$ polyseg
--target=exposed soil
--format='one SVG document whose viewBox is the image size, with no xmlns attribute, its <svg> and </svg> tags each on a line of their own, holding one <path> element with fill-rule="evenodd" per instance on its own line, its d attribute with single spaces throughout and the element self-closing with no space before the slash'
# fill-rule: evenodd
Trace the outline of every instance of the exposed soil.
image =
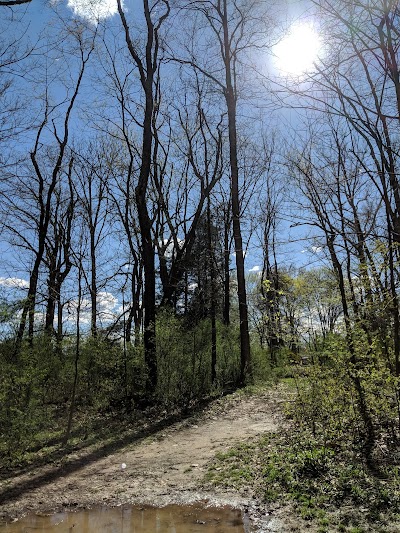
<svg viewBox="0 0 400 533">
<path fill-rule="evenodd" d="M 258 395 L 235 394 L 213 402 L 201 413 L 163 428 L 150 436 L 129 442 L 129 438 L 122 439 L 119 449 L 104 447 L 102 454 L 86 450 L 71 454 L 61 462 L 28 471 L 0 482 L 0 518 L 14 518 L 30 512 L 48 512 L 52 510 L 87 508 L 98 505 L 147 504 L 161 506 L 172 503 L 185 504 L 204 500 L 209 505 L 229 505 L 243 509 L 248 531 L 291 531 L 283 523 L 282 509 L 274 510 L 259 506 L 253 495 L 245 491 L 241 493 L 232 493 L 220 488 L 206 488 L 202 482 L 208 464 L 217 452 L 224 451 L 236 443 L 277 429 L 282 422 L 281 407 L 284 400 L 282 390 L 278 387 Z"/>
</svg>

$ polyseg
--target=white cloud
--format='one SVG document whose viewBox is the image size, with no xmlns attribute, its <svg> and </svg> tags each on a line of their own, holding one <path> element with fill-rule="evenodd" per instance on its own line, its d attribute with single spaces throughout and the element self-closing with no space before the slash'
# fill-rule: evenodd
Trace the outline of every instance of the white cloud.
<svg viewBox="0 0 400 533">
<path fill-rule="evenodd" d="M 195 282 L 192 283 L 188 285 L 188 290 L 190 291 L 194 291 L 198 286 L 199 285 Z"/>
<path fill-rule="evenodd" d="M 113 320 L 122 311 L 122 307 L 117 298 L 113 294 L 104 291 L 100 291 L 97 296 L 97 315 L 100 322 L 106 323 Z M 89 298 L 84 298 L 81 300 L 80 319 L 81 324 L 90 324 L 91 320 L 91 302 Z M 66 308 L 68 315 L 68 321 L 76 322 L 78 303 L 76 300 L 71 300 L 66 304 Z"/>
<path fill-rule="evenodd" d="M 20 288 L 22 289 L 29 288 L 29 284 L 26 280 L 19 278 L 12 277 L 6 278 L 4 277 L 0 277 L 0 286 L 2 286 L 12 288 Z"/>
<path fill-rule="evenodd" d="M 99 307 L 101 307 L 107 309 L 113 308 L 117 305 L 118 301 L 118 299 L 112 294 L 108 292 L 98 292 L 97 298 Z"/>
<path fill-rule="evenodd" d="M 323 251 L 323 247 L 321 246 L 310 246 L 312 247 L 301 250 L 302 255 L 303 254 L 306 253 L 310 253 L 310 252 L 318 254 L 319 253 Z"/>
<path fill-rule="evenodd" d="M 97 24 L 101 20 L 111 17 L 117 13 L 117 0 L 68 0 L 67 6 L 72 10 L 75 15 L 88 21 L 93 24 Z"/>
<path fill-rule="evenodd" d="M 118 300 L 115 296 L 108 292 L 99 292 L 97 301 L 98 305 L 98 314 L 100 319 L 105 321 L 113 319 L 117 310 L 116 308 L 118 305 Z"/>
<path fill-rule="evenodd" d="M 83 298 L 80 303 L 80 324 L 90 324 L 90 320 L 91 314 L 90 310 L 91 308 L 91 303 L 89 299 Z M 66 303 L 65 308 L 67 315 L 67 321 L 73 323 L 76 321 L 77 317 L 78 302 L 75 300 L 71 300 Z"/>
<path fill-rule="evenodd" d="M 236 258 L 236 252 L 233 252 L 232 254 L 231 252 L 231 256 L 234 258 Z M 246 257 L 247 253 L 247 251 L 244 251 L 243 253 L 243 257 Z"/>
<path fill-rule="evenodd" d="M 174 242 L 164 238 L 164 242 L 160 241 L 159 243 L 160 249 L 163 245 L 164 246 L 166 247 L 164 251 L 164 256 L 167 260 L 172 258 L 174 253 L 175 253 L 175 249 Z M 181 248 L 183 247 L 185 241 L 181 239 L 177 239 L 177 243 L 180 249 Z"/>
<path fill-rule="evenodd" d="M 261 267 L 258 265 L 256 265 L 250 269 L 249 272 L 259 272 L 261 271 Z"/>
</svg>

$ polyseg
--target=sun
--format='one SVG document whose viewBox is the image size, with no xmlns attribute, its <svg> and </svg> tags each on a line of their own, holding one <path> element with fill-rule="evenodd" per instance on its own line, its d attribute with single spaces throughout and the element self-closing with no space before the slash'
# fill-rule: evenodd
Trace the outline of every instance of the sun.
<svg viewBox="0 0 400 533">
<path fill-rule="evenodd" d="M 276 68 L 284 74 L 298 76 L 312 70 L 314 64 L 321 52 L 322 45 L 320 36 L 311 24 L 303 23 L 293 25 L 290 29 L 289 32 L 273 49 Z"/>
<path fill-rule="evenodd" d="M 101 20 L 105 19 L 114 15 L 117 13 L 117 0 L 68 0 L 67 6 L 73 11 L 75 15 L 95 24 Z"/>
</svg>

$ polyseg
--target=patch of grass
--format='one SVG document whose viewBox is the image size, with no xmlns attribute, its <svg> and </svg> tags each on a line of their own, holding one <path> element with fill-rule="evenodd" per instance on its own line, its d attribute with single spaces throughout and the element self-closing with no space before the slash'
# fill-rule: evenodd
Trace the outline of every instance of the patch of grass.
<svg viewBox="0 0 400 533">
<path fill-rule="evenodd" d="M 293 390 L 296 390 L 296 381 L 294 377 L 286 377 L 281 379 L 280 378 L 280 383 L 281 383 L 286 387 Z"/>
<path fill-rule="evenodd" d="M 247 487 L 253 483 L 254 472 L 251 458 L 256 446 L 255 444 L 242 443 L 226 452 L 217 454 L 215 467 L 212 465 L 206 474 L 206 481 L 216 485 L 222 485 L 228 488 L 240 489 L 242 487 Z M 218 466 L 220 463 L 223 467 Z"/>
<path fill-rule="evenodd" d="M 256 441 L 239 444 L 224 453 L 217 454 L 206 475 L 206 482 L 234 489 L 251 488 L 258 498 L 267 503 L 277 502 L 286 503 L 291 502 L 298 515 L 304 520 L 314 522 L 321 532 L 345 531 L 347 533 L 361 533 L 365 531 L 385 531 L 384 524 L 397 516 L 400 511 L 400 487 L 398 467 L 386 468 L 384 477 L 377 477 L 366 468 L 355 453 L 334 445 L 321 443 L 305 431 L 296 431 L 292 429 L 264 436 Z M 333 518 L 343 508 L 350 509 L 348 520 Z"/>
</svg>

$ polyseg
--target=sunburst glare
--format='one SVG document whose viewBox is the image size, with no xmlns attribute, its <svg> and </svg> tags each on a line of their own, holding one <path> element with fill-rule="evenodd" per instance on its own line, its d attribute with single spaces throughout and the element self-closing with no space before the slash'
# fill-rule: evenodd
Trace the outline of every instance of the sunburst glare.
<svg viewBox="0 0 400 533">
<path fill-rule="evenodd" d="M 304 73 L 310 71 L 321 52 L 322 43 L 319 34 L 311 24 L 307 23 L 301 23 L 293 25 L 289 32 L 274 48 L 275 64 L 278 70 L 285 74 L 299 76 Z"/>
</svg>

